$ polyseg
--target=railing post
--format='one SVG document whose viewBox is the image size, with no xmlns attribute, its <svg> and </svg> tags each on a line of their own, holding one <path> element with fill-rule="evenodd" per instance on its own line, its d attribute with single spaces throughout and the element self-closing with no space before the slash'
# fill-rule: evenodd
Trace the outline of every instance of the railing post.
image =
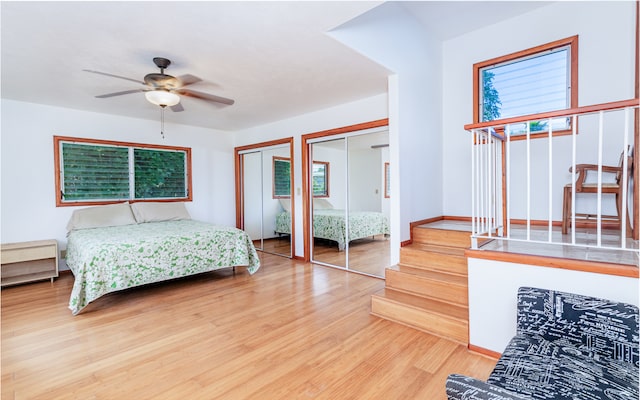
<svg viewBox="0 0 640 400">
<path fill-rule="evenodd" d="M 553 216 L 553 150 L 552 140 L 553 136 L 552 119 L 549 117 L 548 124 L 548 171 L 548 237 L 548 242 L 553 242 L 552 234 L 553 236 L 553 222 L 552 224 Z"/>
<path fill-rule="evenodd" d="M 597 214 L 596 218 L 597 222 L 597 246 L 601 248 L 602 226 L 602 156 L 604 124 L 604 111 L 600 111 L 599 114 L 598 137 L 598 153 L 597 176 Z"/>
<path fill-rule="evenodd" d="M 526 185 L 527 183 L 526 194 L 527 198 L 526 205 L 526 224 L 527 232 L 526 234 L 527 240 L 531 240 L 530 234 L 531 222 L 531 190 L 530 192 L 531 184 L 531 167 L 530 144 L 530 124 L 528 121 L 526 124 L 526 163 Z"/>
<path fill-rule="evenodd" d="M 575 213 L 576 205 L 576 192 L 575 188 L 576 178 L 576 151 L 577 145 L 576 141 L 577 135 L 577 115 L 574 114 L 572 117 L 572 146 L 571 187 L 572 188 L 571 193 L 571 242 L 574 246 L 576 243 L 576 232 L 575 228 L 576 220 Z"/>
<path fill-rule="evenodd" d="M 619 218 L 620 218 L 621 244 L 621 248 L 627 248 L 626 241 L 627 218 L 628 212 L 627 208 L 628 184 L 628 170 L 629 172 L 628 163 L 629 130 L 630 122 L 629 124 L 630 108 L 626 106 L 624 116 L 625 121 L 624 124 L 623 149 L 624 149 L 622 170 L 622 199 Z M 633 183 L 637 188 L 638 181 Z M 634 204 L 634 207 L 639 206 Z"/>
</svg>

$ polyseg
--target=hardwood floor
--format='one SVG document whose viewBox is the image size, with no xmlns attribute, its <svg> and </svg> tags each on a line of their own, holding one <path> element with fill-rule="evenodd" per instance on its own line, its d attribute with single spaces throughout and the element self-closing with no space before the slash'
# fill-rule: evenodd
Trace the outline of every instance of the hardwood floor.
<svg viewBox="0 0 640 400">
<path fill-rule="evenodd" d="M 2 399 L 288 399 L 303 398 L 326 399 L 445 399 L 444 382 L 449 373 L 463 373 L 485 380 L 495 364 L 494 360 L 469 352 L 464 346 L 370 315 L 370 294 L 384 288 L 383 280 L 261 253 L 262 267 L 253 277 L 240 267 L 235 274 L 230 269 L 107 295 L 91 304 L 75 318 L 66 307 L 74 277 L 66 273 L 53 283 L 43 282 L 2 289 L 1 332 Z"/>
<path fill-rule="evenodd" d="M 349 244 L 349 269 L 360 272 L 380 277 L 384 277 L 385 269 L 390 266 L 390 240 L 382 235 L 376 235 L 375 237 L 365 238 L 351 241 Z M 336 242 L 319 239 L 314 239 L 313 259 L 322 262 L 342 267 L 346 267 L 346 251 L 338 251 Z"/>
</svg>

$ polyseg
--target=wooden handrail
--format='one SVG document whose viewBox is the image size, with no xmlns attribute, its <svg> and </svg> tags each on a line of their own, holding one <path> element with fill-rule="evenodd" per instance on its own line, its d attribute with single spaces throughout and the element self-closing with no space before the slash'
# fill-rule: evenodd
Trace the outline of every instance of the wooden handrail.
<svg viewBox="0 0 640 400">
<path fill-rule="evenodd" d="M 603 103 L 594 105 L 571 108 L 555 111 L 508 118 L 464 125 L 465 130 L 479 129 L 481 128 L 501 126 L 516 123 L 559 117 L 592 113 L 594 112 L 611 110 L 620 108 L 631 107 L 636 107 L 640 106 L 640 99 L 638 98 L 628 100 Z"/>
</svg>

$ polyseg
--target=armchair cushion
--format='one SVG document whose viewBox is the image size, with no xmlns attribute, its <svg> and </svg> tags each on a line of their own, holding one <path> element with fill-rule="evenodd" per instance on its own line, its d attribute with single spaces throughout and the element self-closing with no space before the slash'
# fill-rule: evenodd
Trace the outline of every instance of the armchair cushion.
<svg viewBox="0 0 640 400">
<path fill-rule="evenodd" d="M 521 287 L 518 292 L 517 321 L 517 333 L 507 346 L 486 382 L 453 374 L 447 380 L 446 387 L 448 399 L 472 399 L 603 400 L 639 399 L 640 365 L 638 351 L 640 336 L 638 306 L 581 295 L 528 287 Z"/>
<path fill-rule="evenodd" d="M 638 368 L 627 363 L 607 358 L 592 357 L 592 353 L 583 351 L 566 343 L 551 342 L 538 335 L 516 335 L 508 345 L 487 382 L 514 392 L 537 399 L 552 399 L 563 400 L 586 399 L 638 399 Z"/>
<path fill-rule="evenodd" d="M 624 361 L 635 364 L 639 363 L 638 335 L 639 329 L 638 308 L 634 305 L 574 294 L 528 287 L 521 287 L 518 292 L 517 321 L 517 334 L 539 335 L 548 340 L 569 344 L 596 357 L 604 357 Z"/>
<path fill-rule="evenodd" d="M 453 374 L 448 376 L 446 383 L 446 392 L 449 399 L 480 400 L 528 400 L 532 398 L 514 393 L 492 384 L 473 378 L 457 374 Z"/>
</svg>

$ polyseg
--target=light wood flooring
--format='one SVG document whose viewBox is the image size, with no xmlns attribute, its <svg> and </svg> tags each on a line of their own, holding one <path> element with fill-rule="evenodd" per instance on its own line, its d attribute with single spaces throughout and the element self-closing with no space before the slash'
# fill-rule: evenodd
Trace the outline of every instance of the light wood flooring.
<svg viewBox="0 0 640 400">
<path fill-rule="evenodd" d="M 390 240 L 382 235 L 377 235 L 373 237 L 354 240 L 349 243 L 348 264 L 348 269 L 359 272 L 380 277 L 384 277 L 385 269 L 390 266 Z M 347 255 L 346 251 L 339 251 L 336 242 L 327 240 L 314 239 L 313 259 L 322 262 L 334 265 L 340 267 L 345 267 L 347 263 L 346 259 Z"/>
<path fill-rule="evenodd" d="M 470 352 L 465 347 L 411 328 L 370 315 L 370 295 L 384 287 L 383 280 L 261 253 L 262 267 L 253 277 L 240 267 L 234 275 L 231 269 L 110 294 L 96 301 L 75 318 L 66 307 L 74 277 L 66 273 L 53 283 L 43 282 L 2 289 L 1 341 L 2 399 L 425 399 L 432 400 L 445 399 L 445 377 L 451 373 L 462 373 L 486 380 L 496 361 Z"/>
</svg>

